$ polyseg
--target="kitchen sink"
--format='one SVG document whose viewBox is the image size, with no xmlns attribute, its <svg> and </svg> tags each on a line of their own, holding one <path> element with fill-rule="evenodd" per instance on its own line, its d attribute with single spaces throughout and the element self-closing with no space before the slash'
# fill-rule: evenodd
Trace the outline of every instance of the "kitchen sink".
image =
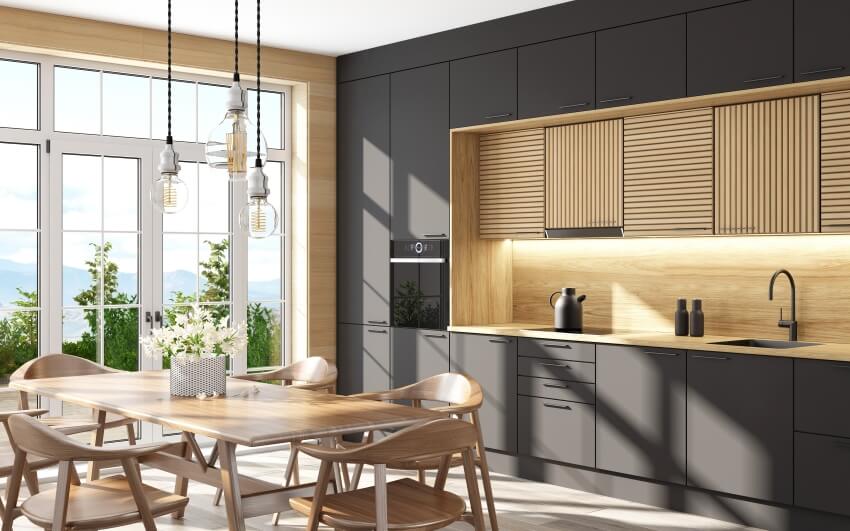
<svg viewBox="0 0 850 531">
<path fill-rule="evenodd" d="M 771 340 L 763 339 L 740 339 L 734 340 L 713 342 L 710 344 L 721 345 L 738 346 L 775 349 L 784 349 L 795 348 L 819 345 L 819 343 L 794 341 Z"/>
</svg>

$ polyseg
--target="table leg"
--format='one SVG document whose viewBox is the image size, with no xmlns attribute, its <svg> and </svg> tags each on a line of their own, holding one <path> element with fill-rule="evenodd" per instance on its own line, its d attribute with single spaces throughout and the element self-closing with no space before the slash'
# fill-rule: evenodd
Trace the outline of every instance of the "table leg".
<svg viewBox="0 0 850 531">
<path fill-rule="evenodd" d="M 220 440 L 218 442 L 222 488 L 224 493 L 228 525 L 229 531 L 245 531 L 245 526 L 244 515 L 242 509 L 242 499 L 241 495 L 237 468 L 235 450 L 237 446 L 233 443 Z"/>
<path fill-rule="evenodd" d="M 175 478 L 175 482 L 174 493 L 181 496 L 187 496 L 188 492 L 188 478 L 177 475 Z M 185 445 L 182 456 L 185 460 L 190 460 L 192 455 L 192 450 L 189 444 L 187 434 L 183 433 L 181 437 Z M 185 512 L 185 507 L 171 514 L 173 519 L 182 519 Z"/>
<path fill-rule="evenodd" d="M 98 426 L 95 431 L 92 432 L 91 442 L 91 446 L 95 447 L 99 447 L 103 446 L 104 436 L 104 425 L 106 421 L 106 411 L 97 411 L 97 420 Z M 90 461 L 88 466 L 87 481 L 99 480 L 100 468 L 96 462 Z"/>
</svg>

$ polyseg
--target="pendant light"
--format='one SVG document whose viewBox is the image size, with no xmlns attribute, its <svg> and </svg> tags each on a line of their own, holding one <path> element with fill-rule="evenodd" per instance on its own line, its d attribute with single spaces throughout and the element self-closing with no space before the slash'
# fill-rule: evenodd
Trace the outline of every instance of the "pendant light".
<svg viewBox="0 0 850 531">
<path fill-rule="evenodd" d="M 171 95 L 172 67 L 172 41 L 171 18 L 171 0 L 168 0 L 168 74 L 167 133 L 165 147 L 161 153 L 158 169 L 160 176 L 153 184 L 150 193 L 151 200 L 160 212 L 164 214 L 174 214 L 184 209 L 188 201 L 188 188 L 178 175 L 180 170 L 178 153 L 174 151 L 171 124 Z"/>
<path fill-rule="evenodd" d="M 240 212 L 239 219 L 240 227 L 248 232 L 250 238 L 264 238 L 269 236 L 277 229 L 278 219 L 278 214 L 273 205 L 268 202 L 270 191 L 268 185 L 268 177 L 263 170 L 264 161 L 257 155 L 254 166 L 248 175 L 248 202 Z M 261 115 L 260 94 L 260 52 L 261 48 L 260 37 L 260 4 L 261 0 L 257 0 L 257 106 L 256 153 L 260 153 L 263 138 L 259 128 Z"/>
<path fill-rule="evenodd" d="M 211 132 L 205 148 L 206 161 L 212 169 L 226 169 L 232 181 L 245 181 L 248 169 L 248 161 L 254 158 L 265 161 L 267 156 L 266 141 L 257 126 L 259 140 L 256 151 L 250 151 L 248 145 L 248 135 L 253 126 L 247 115 L 247 104 L 246 91 L 241 88 L 238 64 L 238 0 L 235 0 L 234 65 L 233 82 L 227 94 L 226 105 L 227 109 L 224 118 Z"/>
</svg>

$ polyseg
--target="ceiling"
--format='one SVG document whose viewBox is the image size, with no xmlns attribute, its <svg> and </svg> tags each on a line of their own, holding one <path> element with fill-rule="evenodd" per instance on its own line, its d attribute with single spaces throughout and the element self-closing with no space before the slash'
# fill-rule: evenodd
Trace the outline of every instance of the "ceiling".
<svg viewBox="0 0 850 531">
<path fill-rule="evenodd" d="M 262 4 L 262 27 L 263 43 L 271 46 L 336 56 L 561 3 L 566 0 L 363 0 L 359 2 L 348 0 L 268 0 Z M 166 0 L 0 0 L 1 5 L 158 29 L 166 29 Z M 172 4 L 173 28 L 177 32 L 231 40 L 233 28 L 233 2 L 229 0 L 174 0 Z M 240 41 L 252 42 L 255 37 L 256 3 L 243 0 L 240 10 Z"/>
</svg>

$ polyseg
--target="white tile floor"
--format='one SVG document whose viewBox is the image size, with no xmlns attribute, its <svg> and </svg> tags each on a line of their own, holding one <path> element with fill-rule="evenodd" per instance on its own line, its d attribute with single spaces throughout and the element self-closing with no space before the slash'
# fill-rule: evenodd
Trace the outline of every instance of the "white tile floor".
<svg viewBox="0 0 850 531">
<path fill-rule="evenodd" d="M 501 475 L 493 475 L 493 484 L 501 529 L 507 531 L 545 530 L 553 531 L 759 531 L 723 522 L 546 484 L 535 483 Z M 224 508 L 211 505 L 215 489 L 197 483 L 190 483 L 190 501 L 184 520 L 173 520 L 168 516 L 157 519 L 158 529 L 178 531 L 226 529 Z M 289 453 L 285 450 L 268 453 L 241 452 L 239 456 L 240 472 L 269 481 L 279 482 Z M 248 521 L 248 530 L 294 531 L 304 529 L 305 518 L 289 510 L 284 514 L 278 527 L 271 526 L 271 516 L 254 518 Z M 173 477 L 158 470 L 144 470 L 143 475 L 147 483 L 168 490 L 173 489 Z M 314 479 L 318 469 L 316 461 L 302 457 L 302 480 L 307 481 Z M 452 472 L 447 488 L 460 494 L 465 493 L 465 485 L 462 475 Z M 15 523 L 15 530 L 37 529 L 21 517 Z M 472 529 L 466 523 L 456 523 L 447 529 L 454 530 Z M 372 483 L 367 470 L 364 476 L 364 484 Z M 141 525 L 120 528 L 137 530 L 144 529 Z M 48 471 L 43 475 L 48 476 L 52 473 Z"/>
</svg>

